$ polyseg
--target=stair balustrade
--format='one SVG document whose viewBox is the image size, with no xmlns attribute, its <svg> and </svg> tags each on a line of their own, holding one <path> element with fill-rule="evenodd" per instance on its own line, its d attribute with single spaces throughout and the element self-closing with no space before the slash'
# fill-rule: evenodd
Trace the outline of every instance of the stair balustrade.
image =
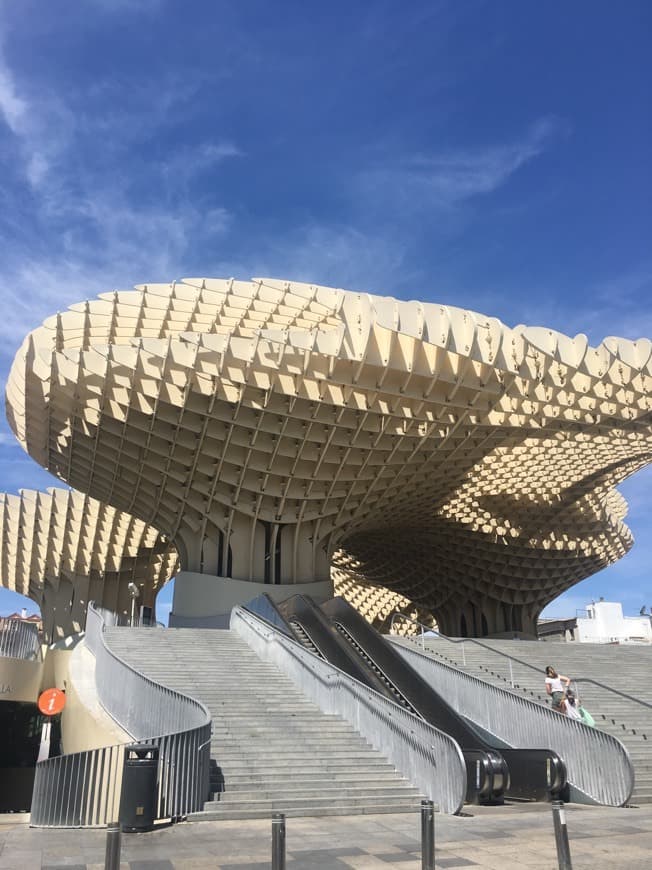
<svg viewBox="0 0 652 870">
<path fill-rule="evenodd" d="M 163 686 L 143 675 L 112 652 L 104 641 L 104 627 L 116 624 L 112 614 L 90 603 L 88 611 L 86 645 L 96 658 L 95 682 L 99 701 L 108 714 L 137 742 L 158 745 L 159 755 L 156 818 L 176 820 L 201 809 L 208 798 L 211 727 L 211 717 L 206 707 L 195 699 Z M 125 744 L 112 746 L 53 758 L 37 763 L 31 813 L 31 825 L 39 827 L 103 827 L 117 819 Z"/>
<path fill-rule="evenodd" d="M 634 787 L 634 771 L 626 748 L 614 737 L 561 714 L 506 689 L 500 688 L 443 663 L 420 651 L 396 644 L 397 650 L 414 670 L 458 711 L 472 722 L 512 748 L 542 748 L 554 750 L 565 761 L 572 798 L 575 802 L 620 806 L 628 802 Z"/>
<path fill-rule="evenodd" d="M 475 638 L 452 638 L 440 633 L 397 611 L 393 614 L 390 629 L 390 633 L 396 619 L 403 619 L 421 628 L 420 636 L 422 649 L 426 649 L 426 638 L 423 629 L 455 648 L 459 647 L 463 667 L 467 667 L 467 660 L 466 645 L 481 650 L 484 663 L 481 668 L 494 676 L 494 672 L 489 670 L 489 662 L 496 661 L 500 664 L 506 665 L 509 671 L 509 682 L 512 688 L 518 688 L 514 679 L 514 664 L 526 670 L 537 677 L 538 682 L 542 682 L 542 668 L 515 656 L 494 648 Z M 652 704 L 640 698 L 587 676 L 574 674 L 573 681 L 579 695 L 583 694 L 586 685 L 596 688 L 603 700 L 609 699 L 616 704 L 624 700 L 636 706 L 645 716 L 649 716 L 652 709 Z M 580 682 L 583 688 L 583 692 L 579 692 Z M 496 672 L 495 676 L 503 676 Z M 529 641 L 520 641 L 521 644 Z"/>
<path fill-rule="evenodd" d="M 0 656 L 33 661 L 41 661 L 41 643 L 36 625 L 16 619 L 0 618 Z"/>
</svg>

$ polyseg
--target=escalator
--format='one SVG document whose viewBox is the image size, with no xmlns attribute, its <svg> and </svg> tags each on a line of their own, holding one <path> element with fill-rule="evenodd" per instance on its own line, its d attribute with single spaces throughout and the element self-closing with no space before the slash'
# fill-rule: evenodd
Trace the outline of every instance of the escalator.
<svg viewBox="0 0 652 870">
<path fill-rule="evenodd" d="M 323 605 L 322 610 L 339 632 L 344 636 L 397 686 L 413 709 L 424 719 L 452 736 L 464 750 L 482 751 L 502 757 L 508 768 L 504 793 L 508 798 L 541 801 L 561 796 L 566 786 L 566 770 L 562 759 L 552 750 L 535 748 L 519 749 L 511 748 L 461 715 L 408 665 L 400 654 L 343 598 L 334 598 Z"/>
<path fill-rule="evenodd" d="M 504 797 L 529 800 L 549 800 L 562 794 L 566 784 L 565 765 L 554 751 L 542 749 L 512 749 L 459 714 L 407 664 L 397 651 L 356 612 L 344 599 L 334 598 L 318 608 L 307 596 L 295 596 L 274 607 L 268 599 L 263 609 L 271 607 L 275 612 L 273 620 L 277 625 L 284 622 L 285 632 L 289 628 L 299 642 L 351 676 L 369 686 L 451 736 L 461 747 L 467 767 L 467 803 L 481 804 L 501 802 Z M 248 608 L 270 620 L 269 611 L 266 615 L 253 601 Z"/>
<path fill-rule="evenodd" d="M 409 709 L 409 704 L 384 676 L 380 671 L 373 669 L 342 636 L 330 619 L 314 603 L 309 597 L 298 595 L 276 605 L 277 611 L 291 630 L 294 636 L 302 645 L 349 675 L 383 695 Z"/>
<path fill-rule="evenodd" d="M 267 620 L 286 633 L 291 633 L 298 642 L 311 652 L 315 653 L 347 674 L 418 716 L 424 718 L 389 677 L 353 644 L 330 618 L 309 597 L 297 595 L 279 604 L 274 605 L 267 596 L 262 596 L 246 605 L 247 609 Z M 471 746 L 466 750 L 462 749 L 466 764 L 467 774 L 466 802 L 475 804 L 486 803 L 496 803 L 502 800 L 508 776 L 507 767 L 500 754 L 492 750 L 486 751 Z"/>
</svg>

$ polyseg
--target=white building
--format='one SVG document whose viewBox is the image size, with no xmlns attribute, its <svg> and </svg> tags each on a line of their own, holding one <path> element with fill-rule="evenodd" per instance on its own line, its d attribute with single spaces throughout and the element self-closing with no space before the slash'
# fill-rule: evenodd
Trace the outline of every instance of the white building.
<svg viewBox="0 0 652 870">
<path fill-rule="evenodd" d="M 625 617 L 622 610 L 622 603 L 616 602 L 600 601 L 587 606 L 587 617 L 578 617 L 575 633 L 576 640 L 580 642 L 605 643 L 619 642 L 623 643 L 638 642 L 652 643 L 652 622 L 649 616 Z"/>
</svg>

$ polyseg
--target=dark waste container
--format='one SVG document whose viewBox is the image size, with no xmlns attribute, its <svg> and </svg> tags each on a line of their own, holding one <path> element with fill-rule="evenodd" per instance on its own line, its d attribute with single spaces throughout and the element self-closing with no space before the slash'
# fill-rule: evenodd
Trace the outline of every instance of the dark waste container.
<svg viewBox="0 0 652 870">
<path fill-rule="evenodd" d="M 156 814 L 158 763 L 159 748 L 153 744 L 133 744 L 125 747 L 119 817 L 120 827 L 123 832 L 140 832 L 152 830 Z"/>
</svg>

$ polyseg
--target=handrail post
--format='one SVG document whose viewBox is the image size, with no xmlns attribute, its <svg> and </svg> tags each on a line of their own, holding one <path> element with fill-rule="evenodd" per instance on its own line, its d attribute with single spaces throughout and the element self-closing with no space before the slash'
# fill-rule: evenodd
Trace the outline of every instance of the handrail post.
<svg viewBox="0 0 652 870">
<path fill-rule="evenodd" d="M 512 660 L 510 657 L 509 661 L 510 679 L 511 687 L 514 688 L 513 668 L 512 667 Z"/>
<path fill-rule="evenodd" d="M 285 816 L 283 813 L 275 813 L 272 817 L 272 870 L 285 870 L 286 866 L 286 856 L 285 843 L 286 839 Z"/>
<path fill-rule="evenodd" d="M 569 844 L 564 805 L 563 801 L 557 800 L 552 802 L 552 810 L 558 861 L 559 870 L 572 870 L 571 858 Z"/>
<path fill-rule="evenodd" d="M 466 666 L 465 645 L 463 641 L 461 645 L 463 661 L 463 666 L 466 667 Z"/>
<path fill-rule="evenodd" d="M 113 823 L 108 826 L 107 830 L 105 860 L 105 870 L 120 870 L 121 858 L 121 831 L 118 823 Z"/>
<path fill-rule="evenodd" d="M 421 800 L 421 840 L 422 862 L 422 870 L 435 870 L 435 847 L 434 824 L 434 803 L 430 800 Z"/>
</svg>

